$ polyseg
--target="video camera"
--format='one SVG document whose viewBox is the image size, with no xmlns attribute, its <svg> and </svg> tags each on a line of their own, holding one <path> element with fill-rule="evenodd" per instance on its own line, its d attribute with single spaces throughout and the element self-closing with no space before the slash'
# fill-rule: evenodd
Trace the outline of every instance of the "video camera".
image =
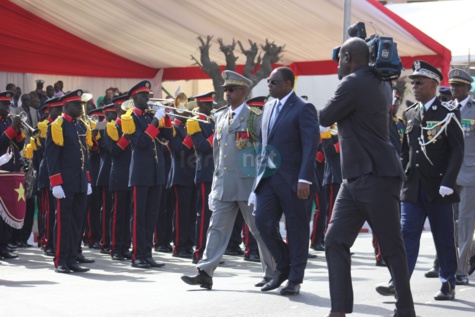
<svg viewBox="0 0 475 317">
<path fill-rule="evenodd" d="M 384 81 L 391 81 L 399 78 L 403 67 L 397 51 L 397 43 L 394 42 L 392 37 L 383 37 L 376 34 L 371 35 L 370 38 L 366 39 L 366 33 L 365 24 L 362 22 L 357 22 L 356 24 L 352 25 L 348 28 L 348 35 L 351 37 L 358 37 L 366 41 L 369 48 L 370 55 L 369 66 L 372 67 L 377 77 Z M 333 49 L 332 54 L 332 60 L 339 62 L 339 54 L 341 47 L 340 46 Z"/>
</svg>

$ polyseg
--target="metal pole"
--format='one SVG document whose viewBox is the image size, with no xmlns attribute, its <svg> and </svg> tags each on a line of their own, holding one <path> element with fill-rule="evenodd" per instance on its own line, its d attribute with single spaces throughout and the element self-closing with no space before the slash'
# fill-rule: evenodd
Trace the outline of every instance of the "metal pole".
<svg viewBox="0 0 475 317">
<path fill-rule="evenodd" d="M 348 28 L 351 24 L 351 0 L 345 0 L 344 5 L 344 12 L 343 31 L 343 42 L 345 42 L 349 37 L 347 30 Z"/>
</svg>

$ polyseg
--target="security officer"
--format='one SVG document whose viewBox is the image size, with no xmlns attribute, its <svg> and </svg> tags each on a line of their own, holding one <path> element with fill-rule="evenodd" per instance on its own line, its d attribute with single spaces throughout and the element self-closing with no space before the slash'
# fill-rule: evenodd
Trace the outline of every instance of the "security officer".
<svg viewBox="0 0 475 317">
<path fill-rule="evenodd" d="M 186 96 L 182 93 L 176 99 L 174 113 L 179 115 L 173 121 L 173 136 L 168 143 L 172 158 L 167 187 L 172 189 L 175 200 L 175 207 L 173 219 L 173 241 L 174 243 L 173 256 L 184 258 L 192 258 L 194 239 L 194 229 L 196 217 L 195 204 L 195 189 L 194 178 L 196 166 L 196 162 L 195 151 L 188 141 L 184 142 L 187 136 L 186 122 L 190 112 L 181 112 L 180 109 L 192 111 L 188 107 L 188 102 Z M 191 118 L 188 120 L 194 120 L 197 118 Z"/>
<path fill-rule="evenodd" d="M 170 139 L 172 132 L 171 121 L 162 107 L 156 109 L 155 113 L 151 113 L 148 106 L 150 87 L 150 81 L 141 81 L 129 90 L 129 97 L 133 99 L 134 107 L 121 117 L 122 127 L 123 132 L 128 134 L 132 147 L 132 155 L 129 174 L 129 186 L 132 187 L 133 199 L 132 240 L 133 245 L 132 262 L 132 267 L 142 268 L 161 267 L 165 264 L 156 262 L 151 255 L 153 232 L 157 219 L 161 193 L 166 180 L 162 145 L 157 138 L 158 134 L 166 139 Z M 163 128 L 159 128 L 159 121 L 163 119 Z"/>
<path fill-rule="evenodd" d="M 63 105 L 63 114 L 48 126 L 45 148 L 45 156 L 53 195 L 56 199 L 55 251 L 54 262 L 56 273 L 85 272 L 90 269 L 77 265 L 77 259 L 82 233 L 83 220 L 86 213 L 87 197 L 92 191 L 87 153 L 87 146 L 92 143 L 92 132 L 83 121 L 77 119 L 82 115 L 81 99 L 82 91 L 78 89 L 64 95 L 59 100 Z"/>
<path fill-rule="evenodd" d="M 195 231 L 195 250 L 192 257 L 192 261 L 195 265 L 202 258 L 207 239 L 207 234 L 211 213 L 208 204 L 208 198 L 211 191 L 211 186 L 214 168 L 213 153 L 213 143 L 215 127 L 215 123 L 211 116 L 214 100 L 214 91 L 193 96 L 197 104 L 198 118 L 206 121 L 206 116 L 211 119 L 207 122 L 201 121 L 187 121 L 187 136 L 183 142 L 189 146 L 193 146 L 196 152 L 197 160 L 195 175 L 194 180 L 196 188 L 196 195 L 197 199 Z"/>
<path fill-rule="evenodd" d="M 110 224 L 111 230 L 111 254 L 112 260 L 118 260 L 131 259 L 131 255 L 129 250 L 130 244 L 130 225 L 132 201 L 131 191 L 128 185 L 128 179 L 131 157 L 131 146 L 127 136 L 122 131 L 120 115 L 126 112 L 120 107 L 130 97 L 126 94 L 117 96 L 112 99 L 113 105 L 104 107 L 107 117 L 109 113 L 113 113 L 107 107 L 113 108 L 116 114 L 116 120 L 107 122 L 106 131 L 104 134 L 104 140 L 107 150 L 111 157 L 111 166 L 108 187 L 112 195 L 112 201 L 111 220 Z"/>
<path fill-rule="evenodd" d="M 48 169 L 46 159 L 44 155 L 45 148 L 46 134 L 49 125 L 57 119 L 57 117 L 61 115 L 63 107 L 63 103 L 59 101 L 59 97 L 54 97 L 45 101 L 45 106 L 47 107 L 48 117 L 44 120 L 38 123 L 38 128 L 40 132 L 39 140 L 41 145 L 35 155 L 37 155 L 37 159 L 40 161 L 38 171 L 38 189 L 39 193 L 38 197 L 41 202 L 40 214 L 38 218 L 38 223 L 42 225 L 40 230 L 41 236 L 38 238 L 45 255 L 50 256 L 55 256 L 54 244 L 54 240 L 55 210 L 55 199 L 51 192 Z"/>
<path fill-rule="evenodd" d="M 458 248 L 458 263 L 456 275 L 456 285 L 465 285 L 469 283 L 468 273 L 469 263 L 475 224 L 475 121 L 475 101 L 470 97 L 469 93 L 472 87 L 473 78 L 465 71 L 461 69 L 455 68 L 450 71 L 448 75 L 452 94 L 455 99 L 454 103 L 460 111 L 465 138 L 464 139 L 464 154 L 463 163 L 457 177 L 457 183 L 460 196 L 460 202 L 458 205 L 458 231 L 458 238 L 457 242 Z"/>
<path fill-rule="evenodd" d="M 21 166 L 20 159 L 20 152 L 23 148 L 25 135 L 21 130 L 21 121 L 19 117 L 9 118 L 10 113 L 9 108 L 13 95 L 11 91 L 0 92 L 0 157 L 8 152 L 12 154 L 11 160 L 0 166 L 1 170 L 16 172 L 20 171 Z M 0 258 L 10 259 L 18 257 L 17 255 L 9 252 L 8 249 L 8 243 L 11 232 L 11 228 L 0 216 Z"/>
<path fill-rule="evenodd" d="M 424 221 L 428 216 L 440 266 L 439 275 L 442 285 L 439 292 L 434 296 L 434 300 L 453 300 L 455 296 L 455 274 L 457 266 L 457 258 L 454 234 L 454 216 L 451 204 L 459 201 L 459 196 L 456 186 L 457 175 L 462 164 L 464 147 L 462 130 L 460 123 L 460 112 L 454 105 L 440 102 L 436 97 L 437 88 L 443 77 L 437 69 L 428 63 L 418 60 L 413 63 L 413 74 L 409 76 L 412 80 L 411 84 L 417 103 L 407 109 L 405 113 L 406 129 L 402 147 L 402 163 L 407 177 L 403 185 L 401 199 L 401 226 L 407 257 L 409 273 L 413 274 L 419 250 L 420 237 Z M 380 285 L 376 290 L 382 295 L 394 295 L 393 288 Z"/>
</svg>

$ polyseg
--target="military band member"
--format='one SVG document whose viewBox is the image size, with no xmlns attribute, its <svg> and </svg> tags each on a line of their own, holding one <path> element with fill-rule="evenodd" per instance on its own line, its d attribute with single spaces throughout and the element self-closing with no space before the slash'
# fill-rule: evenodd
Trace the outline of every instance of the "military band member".
<svg viewBox="0 0 475 317">
<path fill-rule="evenodd" d="M 85 123 L 79 119 L 82 113 L 81 100 L 82 90 L 75 90 L 62 96 L 58 101 L 63 102 L 63 114 L 48 126 L 45 148 L 45 154 L 53 196 L 56 198 L 55 250 L 54 264 L 56 272 L 60 273 L 81 272 L 87 272 L 88 268 L 82 267 L 77 264 L 77 257 L 81 240 L 83 221 L 86 213 L 87 195 L 93 192 L 90 181 L 87 146 L 92 144 L 92 133 Z"/>
<path fill-rule="evenodd" d="M 23 149 L 25 136 L 21 129 L 21 120 L 18 116 L 11 118 L 9 116 L 10 103 L 14 94 L 6 90 L 5 92 L 0 92 L 0 156 L 10 152 L 12 156 L 7 162 L 0 166 L 0 169 L 5 171 L 16 172 L 20 171 L 21 167 L 20 158 L 20 151 Z M 0 258 L 10 259 L 18 257 L 17 255 L 9 252 L 7 248 L 11 233 L 11 228 L 0 216 Z"/>
<path fill-rule="evenodd" d="M 211 212 L 208 205 L 208 198 L 211 191 L 211 184 L 214 170 L 213 155 L 213 143 L 215 124 L 214 120 L 210 119 L 209 123 L 198 121 L 187 121 L 187 131 L 188 135 L 183 142 L 189 146 L 193 146 L 195 150 L 197 158 L 196 169 L 194 179 L 196 190 L 196 213 L 197 215 L 195 225 L 195 250 L 192 256 L 192 261 L 195 265 L 202 257 L 206 244 L 207 234 Z M 197 95 L 193 97 L 197 105 L 197 111 L 211 118 L 211 111 L 213 110 L 214 96 L 214 91 Z M 205 116 L 199 115 L 198 117 L 205 120 Z"/>
<path fill-rule="evenodd" d="M 112 194 L 111 229 L 111 256 L 113 260 L 118 260 L 131 259 L 131 254 L 129 250 L 130 244 L 130 226 L 132 203 L 131 189 L 128 186 L 128 179 L 131 157 L 131 146 L 127 135 L 123 134 L 122 129 L 120 116 L 125 113 L 121 106 L 130 97 L 126 94 L 112 98 L 114 109 L 117 115 L 116 120 L 108 122 L 106 128 L 106 133 L 104 133 L 104 140 L 111 157 L 111 167 L 108 187 Z M 108 111 L 105 109 L 107 116 Z"/>
<path fill-rule="evenodd" d="M 150 87 L 150 82 L 142 81 L 129 90 L 129 97 L 133 99 L 135 107 L 121 117 L 123 132 L 129 135 L 132 148 L 132 155 L 129 174 L 129 186 L 132 187 L 133 201 L 132 240 L 133 247 L 132 260 L 132 266 L 138 268 L 161 267 L 165 264 L 156 262 L 151 256 L 153 233 L 157 218 L 162 190 L 166 180 L 162 145 L 159 141 L 158 136 L 169 139 L 172 133 L 170 117 L 166 116 L 164 108 L 158 108 L 155 113 L 151 113 L 148 106 Z M 163 128 L 159 127 L 159 122 L 163 118 Z"/>
<path fill-rule="evenodd" d="M 252 213 L 253 207 L 248 205 L 248 199 L 251 192 L 255 176 L 256 167 L 253 163 L 255 158 L 255 148 L 250 138 L 248 131 L 247 121 L 250 110 L 245 101 L 252 82 L 245 77 L 232 71 L 225 70 L 222 74 L 224 81 L 223 89 L 224 89 L 228 105 L 215 112 L 216 126 L 216 131 L 213 142 L 214 173 L 211 192 L 209 197 L 210 207 L 212 211 L 205 250 L 202 259 L 197 263 L 198 274 L 194 276 L 181 276 L 184 282 L 191 285 L 198 285 L 211 290 L 213 283 L 212 277 L 227 247 L 237 212 L 240 210 L 251 231 L 258 242 L 264 278 L 269 280 L 274 272 L 274 264 L 270 253 L 264 244 L 259 232 L 256 227 Z M 251 157 L 251 161 L 245 159 Z"/>
<path fill-rule="evenodd" d="M 40 131 L 39 139 L 41 145 L 36 152 L 37 158 L 40 161 L 38 171 L 38 189 L 39 193 L 38 197 L 41 203 L 40 214 L 38 217 L 38 222 L 40 226 L 40 232 L 39 241 L 43 250 L 45 255 L 50 256 L 55 256 L 54 243 L 55 207 L 55 198 L 52 194 L 50 185 L 49 176 L 46 159 L 44 155 L 45 149 L 46 133 L 49 125 L 56 120 L 57 117 L 61 115 L 63 107 L 63 103 L 59 101 L 59 97 L 54 97 L 45 101 L 46 112 L 48 113 L 48 117 L 37 124 Z"/>
<path fill-rule="evenodd" d="M 196 164 L 195 150 L 189 142 L 185 142 L 187 135 L 186 123 L 190 114 L 186 112 L 179 113 L 179 109 L 192 110 L 188 108 L 188 102 L 186 96 L 180 94 L 176 98 L 174 113 L 180 115 L 173 120 L 173 136 L 168 143 L 172 158 L 170 171 L 168 177 L 167 188 L 172 188 L 175 199 L 175 207 L 173 219 L 173 239 L 174 245 L 173 256 L 184 258 L 192 258 L 194 242 L 194 231 L 196 217 L 195 188 L 194 179 Z M 190 118 L 189 120 L 195 120 Z"/>
</svg>

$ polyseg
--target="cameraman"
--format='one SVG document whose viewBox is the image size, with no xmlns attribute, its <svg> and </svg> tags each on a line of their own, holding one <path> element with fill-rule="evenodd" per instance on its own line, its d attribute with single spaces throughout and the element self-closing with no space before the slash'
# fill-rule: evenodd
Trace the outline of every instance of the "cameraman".
<svg viewBox="0 0 475 317">
<path fill-rule="evenodd" d="M 413 317 L 415 314 L 399 217 L 399 195 L 404 174 L 396 150 L 389 140 L 389 129 L 388 124 L 391 102 L 391 86 L 376 76 L 369 64 L 369 50 L 365 41 L 359 38 L 351 38 L 343 44 L 339 53 L 339 76 L 342 80 L 333 96 L 319 113 L 320 125 L 329 126 L 334 123 L 338 124 L 343 182 L 336 200 L 331 221 L 325 238 L 325 250 L 329 276 L 331 303 L 331 311 L 328 317 L 341 317 L 353 311 L 353 294 L 351 282 L 351 260 L 349 251 L 365 221 L 369 222 L 379 242 L 383 257 L 394 280 L 397 297 L 395 316 Z"/>
</svg>

